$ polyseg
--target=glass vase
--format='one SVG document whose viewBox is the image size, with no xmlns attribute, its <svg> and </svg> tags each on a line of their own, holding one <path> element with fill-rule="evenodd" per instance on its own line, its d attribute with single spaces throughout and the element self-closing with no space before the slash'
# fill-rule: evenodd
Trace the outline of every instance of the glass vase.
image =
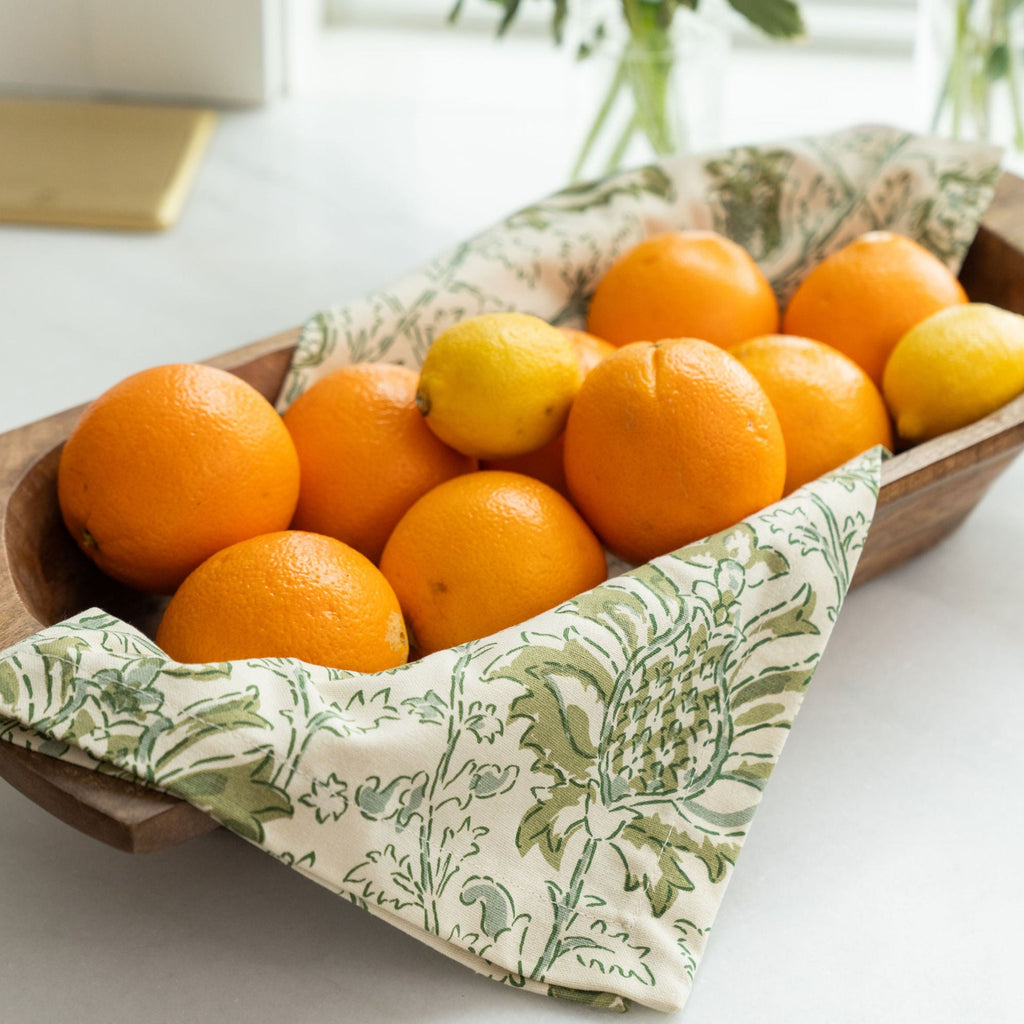
<svg viewBox="0 0 1024 1024">
<path fill-rule="evenodd" d="M 933 132 L 953 138 L 986 141 L 1024 151 L 1024 5 L 1018 0 L 921 0 L 917 46 L 918 61 Z"/>
<path fill-rule="evenodd" d="M 620 34 L 605 40 L 591 55 L 580 60 L 580 79 L 587 96 L 583 131 L 572 173 L 572 181 L 598 177 L 663 156 L 713 147 L 720 142 L 725 79 L 730 43 L 727 30 L 686 8 L 676 9 L 670 25 L 649 30 L 625 24 Z"/>
</svg>

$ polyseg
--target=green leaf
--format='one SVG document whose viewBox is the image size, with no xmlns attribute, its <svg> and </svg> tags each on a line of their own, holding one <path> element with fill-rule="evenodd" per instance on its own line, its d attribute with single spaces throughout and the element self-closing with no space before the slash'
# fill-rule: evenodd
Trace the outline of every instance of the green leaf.
<svg viewBox="0 0 1024 1024">
<path fill-rule="evenodd" d="M 575 609 L 585 618 L 608 625 L 616 633 L 627 652 L 638 646 L 649 629 L 648 622 L 650 614 L 642 596 L 613 586 L 601 586 L 580 595 L 574 601 Z"/>
<path fill-rule="evenodd" d="M 291 817 L 294 811 L 287 793 L 271 782 L 272 760 L 269 755 L 257 762 L 241 763 L 194 772 L 175 781 L 167 788 L 209 813 L 228 828 L 247 839 L 261 844 L 265 838 L 264 823 L 280 818 Z"/>
<path fill-rule="evenodd" d="M 508 792 L 514 785 L 518 777 L 519 771 L 518 766 L 510 765 L 502 767 L 498 765 L 481 765 L 473 775 L 470 787 L 475 797 L 483 799 Z"/>
<path fill-rule="evenodd" d="M 551 984 L 548 988 L 548 994 L 552 997 L 590 1007 L 625 1013 L 628 1009 L 631 1003 L 622 997 L 612 993 L 582 990 Z"/>
<path fill-rule="evenodd" d="M 21 686 L 19 678 L 10 661 L 0 662 L 0 700 L 7 706 L 13 708 L 19 700 Z"/>
<path fill-rule="evenodd" d="M 805 34 L 805 28 L 799 8 L 792 0 L 728 0 L 729 5 L 752 24 L 770 37 L 782 39 L 793 39 L 801 37 Z"/>
<path fill-rule="evenodd" d="M 445 782 L 443 790 L 444 804 L 453 799 L 460 808 L 465 809 L 473 798 L 484 799 L 503 794 L 512 789 L 519 777 L 519 768 L 515 765 L 480 764 L 471 758 L 453 775 Z"/>
<path fill-rule="evenodd" d="M 749 784 L 758 790 L 763 790 L 775 766 L 775 760 L 769 756 L 754 760 L 745 760 L 725 773 L 727 777 Z"/>
<path fill-rule="evenodd" d="M 812 620 L 816 603 L 816 594 L 809 583 L 804 583 L 799 589 L 789 606 L 780 605 L 770 610 L 769 614 L 757 623 L 756 632 L 769 631 L 777 637 L 789 637 L 803 635 L 817 635 L 821 632 Z"/>
<path fill-rule="evenodd" d="M 458 874 L 467 860 L 480 853 L 480 842 L 490 831 L 486 826 L 475 825 L 470 817 L 466 817 L 456 829 L 446 824 L 442 830 L 439 841 L 435 834 L 432 849 L 430 876 L 432 880 L 431 891 L 436 898 L 442 896 L 451 878 Z"/>
<path fill-rule="evenodd" d="M 715 200 L 715 228 L 745 248 L 757 260 L 763 260 L 781 248 L 784 242 L 780 210 L 784 206 L 782 197 L 794 158 L 793 152 L 755 147 L 742 147 L 725 156 L 707 161 L 704 166 Z"/>
<path fill-rule="evenodd" d="M 587 788 L 569 783 L 545 792 L 545 799 L 540 799 L 524 816 L 516 833 L 516 847 L 524 857 L 535 846 L 551 866 L 558 871 L 567 844 L 572 835 L 585 825 Z"/>
<path fill-rule="evenodd" d="M 678 893 L 692 891 L 694 884 L 681 865 L 681 844 L 688 840 L 684 833 L 678 832 L 656 816 L 630 821 L 611 845 L 621 858 L 626 869 L 626 891 L 641 889 L 647 898 L 654 916 L 659 918 L 672 906 Z M 639 851 L 647 851 L 639 859 L 639 866 L 634 864 L 627 843 Z M 654 855 L 655 870 L 651 870 L 651 854 Z"/>
<path fill-rule="evenodd" d="M 706 568 L 715 566 L 722 561 L 728 559 L 742 566 L 747 575 L 746 585 L 756 585 L 768 579 L 773 579 L 783 575 L 789 571 L 789 563 L 781 553 L 772 547 L 761 545 L 756 532 L 749 523 L 742 523 L 712 536 L 700 543 L 686 547 L 686 563 Z"/>
<path fill-rule="evenodd" d="M 495 704 L 484 705 L 481 701 L 473 701 L 469 707 L 464 722 L 465 726 L 475 735 L 478 741 L 493 744 L 496 738 L 503 735 L 504 728 L 501 720 L 497 717 Z"/>
<path fill-rule="evenodd" d="M 660 917 L 672 906 L 678 893 L 692 890 L 694 885 L 683 866 L 688 858 L 694 858 L 705 866 L 710 883 L 721 882 L 738 855 L 740 844 L 717 842 L 706 833 L 690 834 L 662 821 L 658 814 L 651 817 L 636 819 L 625 827 L 612 845 L 626 866 L 626 890 L 631 891 L 642 888 L 649 901 L 654 917 Z M 627 844 L 644 853 L 637 868 L 634 864 Z M 652 852 L 657 857 L 657 872 L 650 871 Z"/>
<path fill-rule="evenodd" d="M 429 778 L 426 772 L 419 772 L 412 776 L 399 776 L 386 785 L 382 785 L 381 779 L 374 775 L 356 790 L 355 801 L 363 816 L 371 820 L 395 820 L 398 832 L 406 828 L 424 802 Z"/>
<path fill-rule="evenodd" d="M 560 650 L 537 645 L 522 648 L 508 664 L 495 669 L 491 678 L 510 678 L 522 685 L 527 692 L 513 701 L 509 711 L 509 724 L 522 718 L 530 722 L 520 741 L 520 746 L 536 753 L 535 770 L 547 773 L 557 780 L 567 777 L 580 780 L 589 778 L 598 753 L 596 744 L 604 714 L 604 705 L 614 688 L 614 680 L 605 661 L 579 641 L 571 640 Z"/>
<path fill-rule="evenodd" d="M 730 695 L 730 706 L 735 709 L 768 696 L 776 696 L 788 692 L 803 692 L 807 687 L 814 673 L 814 664 L 791 667 L 782 667 L 774 666 L 763 669 L 757 676 L 743 681 L 735 686 Z"/>
<path fill-rule="evenodd" d="M 621 196 L 640 198 L 646 194 L 668 201 L 675 199 L 676 193 L 672 180 L 664 170 L 654 165 L 648 165 L 627 175 L 569 186 L 548 199 L 531 205 L 509 216 L 502 225 L 509 230 L 528 228 L 539 231 L 547 230 L 565 214 L 578 213 L 609 205 Z"/>
<path fill-rule="evenodd" d="M 649 966 L 644 962 L 650 951 L 649 947 L 637 945 L 630 941 L 630 934 L 620 926 L 611 928 L 604 920 L 597 919 L 590 922 L 585 932 L 568 933 L 561 942 L 562 955 L 571 954 L 585 970 L 608 976 L 613 975 L 635 979 L 642 984 L 651 986 L 655 985 L 655 978 Z"/>
<path fill-rule="evenodd" d="M 411 697 L 401 702 L 402 706 L 406 707 L 424 723 L 441 724 L 445 719 L 448 709 L 447 702 L 431 689 L 424 697 Z"/>
<path fill-rule="evenodd" d="M 466 880 L 459 895 L 460 902 L 467 908 L 479 903 L 481 912 L 480 931 L 492 940 L 509 929 L 516 918 L 515 906 L 512 896 L 504 886 L 489 877 L 474 876 Z"/>
<path fill-rule="evenodd" d="M 1009 46 L 1005 43 L 999 43 L 990 50 L 985 60 L 984 67 L 984 75 L 989 81 L 994 82 L 1004 77 L 1009 73 L 1011 61 Z"/>
<path fill-rule="evenodd" d="M 164 771 L 181 766 L 181 759 L 187 751 L 205 739 L 223 732 L 241 729 L 271 730 L 271 723 L 257 712 L 261 705 L 258 687 L 251 686 L 244 691 L 203 699 L 183 708 L 183 714 L 161 738 L 162 751 L 155 763 L 156 768 Z"/>
<path fill-rule="evenodd" d="M 521 0 L 492 0 L 492 2 L 500 3 L 506 10 L 499 24 L 497 32 L 499 36 L 504 35 L 515 18 L 521 4 Z"/>
<path fill-rule="evenodd" d="M 752 725 L 762 724 L 785 714 L 787 710 L 784 704 L 773 703 L 762 703 L 753 706 L 746 711 L 736 716 L 734 722 L 737 727 L 742 728 Z"/>
<path fill-rule="evenodd" d="M 48 685 L 48 710 L 52 709 L 55 717 L 60 717 L 66 705 L 70 703 L 80 657 L 89 645 L 85 638 L 73 636 L 64 636 L 37 642 L 33 645 L 33 649 L 42 659 L 46 667 L 48 683 L 52 679 L 56 684 L 56 692 Z"/>
<path fill-rule="evenodd" d="M 415 875 L 413 861 L 407 853 L 399 854 L 395 846 L 390 844 L 382 850 L 369 851 L 366 855 L 367 859 L 349 870 L 343 879 L 344 883 L 361 887 L 359 893 L 353 895 L 355 899 L 373 903 L 379 906 L 390 906 L 399 911 L 410 906 L 424 907 L 422 888 Z M 386 889 L 379 884 L 379 879 L 386 876 L 392 885 Z"/>
</svg>

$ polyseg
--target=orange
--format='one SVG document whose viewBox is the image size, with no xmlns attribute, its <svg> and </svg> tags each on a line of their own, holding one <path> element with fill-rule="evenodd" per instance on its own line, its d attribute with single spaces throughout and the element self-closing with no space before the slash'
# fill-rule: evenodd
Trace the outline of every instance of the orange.
<svg viewBox="0 0 1024 1024">
<path fill-rule="evenodd" d="M 597 285 L 589 307 L 587 330 L 617 345 L 640 340 L 652 341 L 684 337 L 696 337 L 726 348 L 750 337 L 778 331 L 779 311 L 774 291 L 755 262 L 742 247 L 716 232 L 691 230 L 650 236 L 615 261 Z"/>
<path fill-rule="evenodd" d="M 299 491 L 299 466 L 295 448 L 278 414 L 258 391 L 230 373 L 206 365 L 176 364 L 151 368 L 126 378 L 91 403 L 69 436 L 61 456 L 58 475 L 58 497 L 64 521 L 81 549 L 107 574 L 138 589 L 169 593 L 210 554 L 239 540 L 288 526 Z"/>
<path fill-rule="evenodd" d="M 482 471 L 447 481 L 425 495 L 403 516 L 386 545 L 380 568 L 394 588 L 406 616 L 414 649 L 422 655 L 490 634 L 534 616 L 604 581 L 606 574 L 605 557 L 599 541 L 570 503 L 550 487 L 523 475 L 500 471 Z"/>
<path fill-rule="evenodd" d="M 777 413 L 785 441 L 787 470 L 785 489 L 786 494 L 878 444 L 893 449 L 892 430 L 887 408 L 879 391 L 864 371 L 840 352 L 822 343 L 794 336 L 774 335 L 749 340 L 729 350 L 753 375 L 764 389 Z"/>
<path fill-rule="evenodd" d="M 381 572 L 359 552 L 335 539 L 303 531 L 280 531 L 249 539 L 217 552 L 189 575 L 169 603 L 156 635 L 157 644 L 172 658 L 183 663 L 218 662 L 263 657 L 293 657 L 310 663 L 363 672 L 377 672 L 406 662 L 409 645 L 398 600 Z"/>
<path fill-rule="evenodd" d="M 583 516 L 614 553 L 636 564 L 722 529 L 776 501 L 782 495 L 786 474 L 784 441 L 779 421 L 763 388 L 732 354 L 699 339 L 675 339 L 656 343 L 640 342 L 627 345 L 598 365 L 585 380 L 572 407 L 566 432 L 565 464 L 570 493 Z"/>
<path fill-rule="evenodd" d="M 782 332 L 826 342 L 851 358 L 866 371 L 879 389 L 886 361 L 899 339 L 913 326 L 940 309 L 966 302 L 968 298 L 954 274 L 937 258 L 909 237 L 886 231 L 875 231 L 862 235 L 815 266 L 798 286 L 784 314 Z"/>
<path fill-rule="evenodd" d="M 563 465 L 564 431 L 541 448 L 525 454 L 503 459 L 481 461 L 481 468 L 498 469 L 522 473 L 542 481 L 568 497 L 568 492 Z M 616 351 L 616 347 L 605 341 L 584 331 L 568 328 L 560 328 L 573 345 L 584 377 L 602 359 Z"/>
<path fill-rule="evenodd" d="M 418 374 L 408 367 L 378 363 L 362 363 L 343 367 L 317 381 L 290 406 L 283 420 L 294 441 L 301 466 L 301 487 L 292 527 L 334 536 L 355 548 L 374 561 L 378 560 L 390 531 L 411 504 L 438 483 L 476 468 L 476 461 L 449 448 L 429 429 L 415 404 Z"/>
<path fill-rule="evenodd" d="M 581 330 L 569 328 L 559 328 L 567 336 L 574 349 L 584 377 L 602 360 L 616 351 L 616 346 L 607 341 L 588 332 Z"/>
</svg>

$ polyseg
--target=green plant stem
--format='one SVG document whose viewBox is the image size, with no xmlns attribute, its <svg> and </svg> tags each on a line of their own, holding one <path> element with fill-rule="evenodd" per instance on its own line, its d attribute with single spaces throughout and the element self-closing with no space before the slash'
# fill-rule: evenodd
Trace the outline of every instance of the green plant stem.
<svg viewBox="0 0 1024 1024">
<path fill-rule="evenodd" d="M 1021 92 L 1022 85 L 1018 52 L 1012 46 L 1009 52 L 1009 65 L 1007 74 L 1010 93 L 1010 101 L 1014 128 L 1013 145 L 1018 150 L 1024 150 L 1024 109 L 1022 109 Z"/>
<path fill-rule="evenodd" d="M 626 63 L 624 58 L 619 60 L 610 85 L 586 136 L 571 173 L 571 179 L 574 183 L 579 180 L 586 162 L 591 153 L 612 110 L 616 99 L 623 86 L 626 76 Z"/>
<path fill-rule="evenodd" d="M 954 49 L 952 57 L 951 73 L 955 70 L 953 91 L 952 132 L 954 138 L 960 138 L 964 96 L 966 85 L 967 69 L 966 64 L 969 58 L 967 51 L 970 44 L 969 19 L 971 0 L 958 0 L 956 11 L 956 28 L 954 40 Z"/>
<path fill-rule="evenodd" d="M 991 0 L 983 6 L 977 6 L 973 0 L 957 0 L 953 9 L 953 39 L 948 68 L 937 100 L 931 127 L 937 131 L 945 114 L 950 116 L 950 136 L 960 139 L 969 131 L 976 137 L 988 139 L 993 136 L 993 116 L 997 113 L 994 102 L 1005 87 L 1011 120 L 1011 138 L 1007 140 L 1017 149 L 1024 149 L 1024 104 L 1021 60 L 1011 23 L 1019 14 L 1019 5 L 1002 0 Z"/>
<path fill-rule="evenodd" d="M 619 168 L 630 143 L 639 127 L 639 120 L 638 115 L 635 110 L 609 155 L 604 170 L 605 175 Z"/>
</svg>

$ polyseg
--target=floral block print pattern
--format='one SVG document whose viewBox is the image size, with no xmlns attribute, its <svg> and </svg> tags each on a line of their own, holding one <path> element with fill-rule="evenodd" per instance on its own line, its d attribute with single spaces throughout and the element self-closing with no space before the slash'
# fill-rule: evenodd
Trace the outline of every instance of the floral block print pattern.
<svg viewBox="0 0 1024 1024">
<path fill-rule="evenodd" d="M 999 177 L 999 150 L 989 146 L 922 137 L 892 128 L 860 128 L 779 145 L 739 147 L 714 154 L 680 156 L 589 184 L 575 186 L 516 213 L 376 295 L 317 314 L 306 323 L 278 405 L 282 410 L 316 379 L 347 362 L 381 360 L 419 366 L 432 339 L 451 324 L 471 315 L 507 310 L 532 313 L 559 325 L 581 326 L 596 282 L 616 257 L 648 235 L 669 229 L 714 229 L 744 246 L 756 259 L 784 304 L 807 271 L 823 258 L 868 230 L 887 229 L 910 235 L 957 272 Z"/>
<path fill-rule="evenodd" d="M 631 570 L 524 624 L 386 672 L 359 675 L 277 658 L 204 665 L 177 665 L 135 629 L 96 609 L 49 628 L 0 655 L 0 738 L 125 775 L 184 798 L 305 875 L 476 970 L 513 986 L 615 1009 L 632 1000 L 666 1011 L 683 1005 L 740 848 L 841 606 L 873 515 L 882 453 L 877 449 L 728 530 Z"/>
</svg>

